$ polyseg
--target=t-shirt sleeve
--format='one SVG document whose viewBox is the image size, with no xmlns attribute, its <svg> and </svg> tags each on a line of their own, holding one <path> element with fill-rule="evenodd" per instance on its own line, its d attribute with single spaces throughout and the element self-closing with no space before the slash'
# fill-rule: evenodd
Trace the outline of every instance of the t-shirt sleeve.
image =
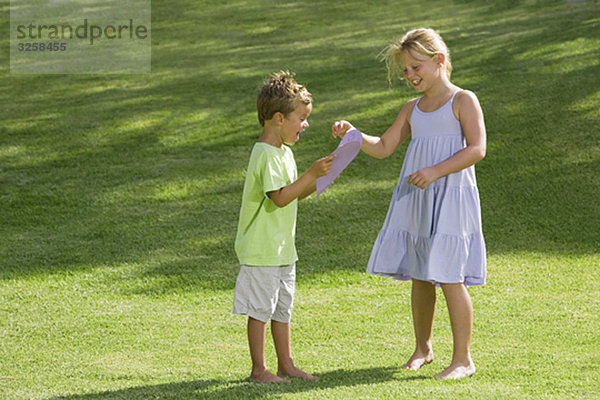
<svg viewBox="0 0 600 400">
<path fill-rule="evenodd" d="M 262 169 L 262 173 L 263 191 L 265 195 L 269 192 L 281 189 L 289 184 L 288 180 L 286 180 L 286 176 L 284 168 L 284 164 L 281 159 L 272 157 L 266 157 L 264 165 Z"/>
</svg>

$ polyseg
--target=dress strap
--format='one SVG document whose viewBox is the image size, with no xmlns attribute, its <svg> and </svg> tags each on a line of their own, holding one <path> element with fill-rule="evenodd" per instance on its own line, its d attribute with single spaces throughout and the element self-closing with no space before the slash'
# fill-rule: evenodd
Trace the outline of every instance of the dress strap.
<svg viewBox="0 0 600 400">
<path fill-rule="evenodd" d="M 453 104 L 454 99 L 457 93 L 461 92 L 464 89 L 460 89 L 456 91 L 455 91 L 452 96 L 450 100 L 450 103 Z"/>
</svg>

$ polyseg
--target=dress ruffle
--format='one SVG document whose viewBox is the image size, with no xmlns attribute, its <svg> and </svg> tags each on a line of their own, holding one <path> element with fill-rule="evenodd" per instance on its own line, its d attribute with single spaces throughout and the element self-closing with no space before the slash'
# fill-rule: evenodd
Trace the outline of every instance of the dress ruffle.
<svg viewBox="0 0 600 400">
<path fill-rule="evenodd" d="M 435 136 L 423 135 L 413 138 L 409 144 L 398 184 L 395 188 L 384 224 L 374 244 L 367 268 L 368 273 L 404 280 L 416 279 L 436 283 L 463 283 L 470 286 L 486 284 L 486 252 L 481 221 L 480 201 L 473 166 L 441 178 L 424 189 L 408 184 L 409 175 L 422 168 L 431 166 L 451 157 L 465 147 L 463 136 L 449 133 Z"/>
</svg>

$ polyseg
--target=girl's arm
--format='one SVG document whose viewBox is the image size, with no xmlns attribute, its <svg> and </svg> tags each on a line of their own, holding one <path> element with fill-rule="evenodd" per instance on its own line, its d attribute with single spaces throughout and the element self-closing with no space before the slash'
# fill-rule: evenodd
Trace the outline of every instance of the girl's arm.
<svg viewBox="0 0 600 400">
<path fill-rule="evenodd" d="M 366 153 L 376 158 L 385 158 L 392 154 L 410 135 L 410 131 L 409 116 L 416 102 L 416 98 L 406 103 L 398 115 L 395 121 L 381 137 L 373 136 L 362 133 L 362 144 L 361 149 Z M 343 120 L 335 122 L 332 128 L 333 137 L 343 137 L 346 132 L 355 128 L 348 122 Z"/>
<path fill-rule="evenodd" d="M 474 93 L 467 91 L 462 91 L 457 94 L 455 99 L 458 117 L 461 124 L 467 145 L 465 148 L 448 159 L 433 166 L 421 169 L 410 175 L 408 183 L 423 189 L 436 180 L 442 177 L 469 167 L 484 158 L 486 153 L 486 133 L 483 113 L 478 100 Z"/>
</svg>

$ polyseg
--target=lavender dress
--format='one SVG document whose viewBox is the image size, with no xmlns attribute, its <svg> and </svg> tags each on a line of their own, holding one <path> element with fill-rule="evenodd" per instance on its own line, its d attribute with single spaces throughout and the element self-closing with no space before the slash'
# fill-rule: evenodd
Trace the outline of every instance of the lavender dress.
<svg viewBox="0 0 600 400">
<path fill-rule="evenodd" d="M 462 128 L 451 109 L 456 92 L 447 103 L 436 111 L 427 113 L 420 110 L 417 102 L 411 115 L 411 141 L 407 150 L 399 180 L 394 192 L 384 224 L 376 240 L 368 263 L 367 272 L 402 280 L 416 279 L 436 283 L 463 283 L 467 285 L 481 285 L 485 283 L 486 273 L 486 257 L 485 244 L 482 232 L 479 194 L 476 184 L 475 170 L 473 166 L 440 178 L 424 189 L 408 184 L 409 175 L 422 168 L 432 166 L 454 155 L 466 146 Z"/>
</svg>

